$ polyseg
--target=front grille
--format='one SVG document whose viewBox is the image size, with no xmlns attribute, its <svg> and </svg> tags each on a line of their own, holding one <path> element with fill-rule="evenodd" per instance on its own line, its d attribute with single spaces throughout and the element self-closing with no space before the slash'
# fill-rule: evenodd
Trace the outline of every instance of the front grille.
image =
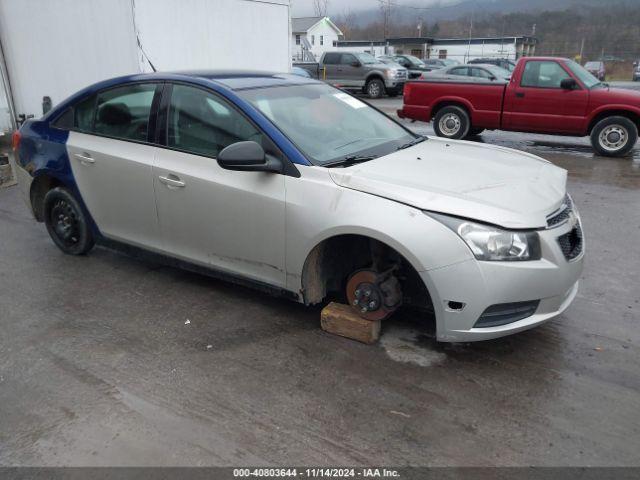
<svg viewBox="0 0 640 480">
<path fill-rule="evenodd" d="M 552 228 L 557 226 L 563 223 L 568 220 L 573 210 L 573 204 L 571 199 L 569 195 L 567 194 L 564 199 L 563 203 L 560 208 L 553 213 L 547 217 L 547 222 L 548 228 Z"/>
<path fill-rule="evenodd" d="M 492 305 L 486 309 L 475 323 L 474 328 L 484 328 L 504 325 L 524 319 L 534 314 L 538 307 L 540 300 L 500 304 Z"/>
<path fill-rule="evenodd" d="M 581 227 L 579 223 L 577 223 L 574 229 L 558 238 L 558 242 L 565 258 L 568 260 L 572 260 L 578 257 L 582 253 L 583 245 L 583 237 Z"/>
</svg>

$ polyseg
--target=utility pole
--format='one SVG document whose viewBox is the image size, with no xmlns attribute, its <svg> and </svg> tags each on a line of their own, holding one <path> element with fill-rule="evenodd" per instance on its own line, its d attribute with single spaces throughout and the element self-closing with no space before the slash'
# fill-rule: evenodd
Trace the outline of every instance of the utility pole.
<svg viewBox="0 0 640 480">
<path fill-rule="evenodd" d="M 472 38 L 473 22 L 474 9 L 473 8 L 471 14 L 470 18 L 469 35 L 467 54 L 466 53 L 465 63 L 469 61 L 471 45 Z"/>
<path fill-rule="evenodd" d="M 580 63 L 583 63 L 583 55 L 585 42 L 585 38 L 583 36 L 581 43 L 580 51 L 579 55 Z"/>
</svg>

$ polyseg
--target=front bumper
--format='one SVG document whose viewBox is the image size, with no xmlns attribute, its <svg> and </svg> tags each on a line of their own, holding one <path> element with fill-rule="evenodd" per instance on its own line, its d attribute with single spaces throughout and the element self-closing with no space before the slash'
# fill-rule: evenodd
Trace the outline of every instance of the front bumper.
<svg viewBox="0 0 640 480">
<path fill-rule="evenodd" d="M 539 232 L 543 259 L 536 261 L 514 262 L 489 262 L 472 259 L 445 267 L 427 271 L 420 274 L 430 292 L 436 317 L 438 340 L 448 342 L 467 342 L 497 338 L 535 327 L 562 313 L 572 302 L 578 292 L 578 282 L 583 269 L 584 253 L 584 239 L 581 253 L 574 259 L 566 260 L 557 238 L 573 230 L 574 225 L 567 224 Z M 477 320 L 487 308 L 492 305 L 540 300 L 534 315 L 507 324 L 493 327 L 475 327 Z"/>
<path fill-rule="evenodd" d="M 386 79 L 385 82 L 385 87 L 389 89 L 399 89 L 397 90 L 403 89 L 406 82 L 406 78 L 396 78 L 392 79 Z"/>
</svg>

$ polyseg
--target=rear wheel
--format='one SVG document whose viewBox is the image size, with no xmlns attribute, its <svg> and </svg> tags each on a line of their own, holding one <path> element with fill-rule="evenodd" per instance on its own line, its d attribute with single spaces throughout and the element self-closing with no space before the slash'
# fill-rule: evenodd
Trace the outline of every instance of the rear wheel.
<svg viewBox="0 0 640 480">
<path fill-rule="evenodd" d="M 86 218 L 79 203 L 69 191 L 59 186 L 46 193 L 44 200 L 44 219 L 47 230 L 55 244 L 66 254 L 77 255 L 85 254 L 93 248 L 95 242 Z"/>
<path fill-rule="evenodd" d="M 638 130 L 635 124 L 630 119 L 620 116 L 612 116 L 604 119 L 596 124 L 591 133 L 591 142 L 593 147 L 598 154 L 604 156 L 625 156 L 634 146 L 638 137 Z"/>
<path fill-rule="evenodd" d="M 379 79 L 375 78 L 368 81 L 366 87 L 366 91 L 368 96 L 373 99 L 381 98 L 385 92 L 385 87 L 383 82 Z"/>
<path fill-rule="evenodd" d="M 453 139 L 460 139 L 464 138 L 469 134 L 471 126 L 469 115 L 463 108 L 456 106 L 446 106 L 438 111 L 434 118 L 433 124 L 436 135 L 446 138 Z"/>
</svg>

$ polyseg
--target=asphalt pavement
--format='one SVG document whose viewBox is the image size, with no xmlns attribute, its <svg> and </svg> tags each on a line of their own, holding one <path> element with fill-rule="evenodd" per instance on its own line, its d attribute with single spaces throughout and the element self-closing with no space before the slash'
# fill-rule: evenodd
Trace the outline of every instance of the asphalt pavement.
<svg viewBox="0 0 640 480">
<path fill-rule="evenodd" d="M 477 466 L 498 465 L 591 466 L 638 465 L 640 448 L 640 153 L 637 148 L 629 158 L 609 159 L 594 156 L 585 139 L 488 132 L 475 140 L 527 150 L 569 170 L 569 189 L 583 217 L 587 259 L 579 294 L 567 312 L 542 327 L 507 338 L 472 344 L 436 344 L 422 318 L 406 311 L 385 323 L 380 344 L 368 346 L 322 332 L 319 326 L 319 310 L 98 247 L 87 257 L 64 256 L 50 241 L 43 225 L 31 220 L 15 186 L 0 190 L 0 465 L 380 465 Z M 376 102 L 390 112 L 397 107 L 398 100 Z M 417 131 L 429 133 L 430 126 L 411 124 Z"/>
</svg>

